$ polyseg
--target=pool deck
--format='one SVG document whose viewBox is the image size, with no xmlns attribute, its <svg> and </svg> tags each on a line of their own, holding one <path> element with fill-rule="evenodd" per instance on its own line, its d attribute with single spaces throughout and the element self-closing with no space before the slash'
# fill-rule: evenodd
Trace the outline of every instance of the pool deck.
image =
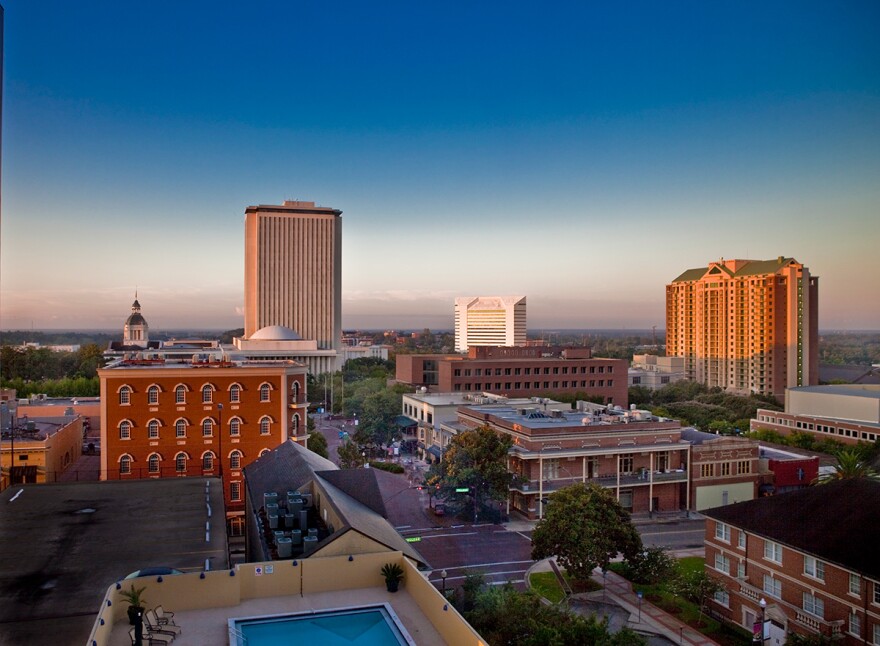
<svg viewBox="0 0 880 646">
<path fill-rule="evenodd" d="M 384 587 L 363 588 L 311 594 L 304 596 L 295 595 L 254 599 L 247 600 L 235 606 L 186 611 L 177 611 L 173 608 L 166 608 L 175 612 L 175 621 L 182 629 L 182 633 L 172 641 L 174 646 L 202 646 L 209 644 L 220 646 L 229 643 L 227 619 L 233 618 L 292 613 L 388 603 L 414 642 L 420 646 L 442 646 L 445 642 L 411 596 L 406 591 L 405 585 L 396 594 L 388 593 Z M 132 646 L 128 633 L 130 626 L 122 623 L 115 625 L 110 636 L 109 646 Z"/>
</svg>

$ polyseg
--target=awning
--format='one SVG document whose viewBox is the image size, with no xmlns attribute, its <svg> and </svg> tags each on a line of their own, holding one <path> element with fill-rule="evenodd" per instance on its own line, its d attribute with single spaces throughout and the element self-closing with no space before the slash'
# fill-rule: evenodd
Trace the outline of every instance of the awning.
<svg viewBox="0 0 880 646">
<path fill-rule="evenodd" d="M 416 421 L 404 415 L 400 415 L 395 418 L 395 423 L 398 427 L 403 428 L 410 428 L 415 427 L 418 425 Z"/>
<path fill-rule="evenodd" d="M 442 457 L 442 452 L 440 448 L 432 445 L 427 450 L 428 452 L 438 458 L 438 459 Z"/>
</svg>

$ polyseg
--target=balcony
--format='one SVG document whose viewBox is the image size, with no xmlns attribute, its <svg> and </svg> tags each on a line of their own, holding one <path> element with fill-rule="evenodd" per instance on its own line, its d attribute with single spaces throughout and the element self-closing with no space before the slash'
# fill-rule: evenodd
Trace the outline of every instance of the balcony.
<svg viewBox="0 0 880 646">
<path fill-rule="evenodd" d="M 553 492 L 579 482 L 585 482 L 589 484 L 597 484 L 606 488 L 613 488 L 617 486 L 617 477 L 614 473 L 584 479 L 577 477 L 546 479 L 541 487 L 538 481 L 525 481 L 510 487 L 510 490 L 526 494 L 532 494 L 542 490 L 545 494 Z M 687 482 L 687 473 L 684 469 L 675 471 L 659 472 L 653 473 L 653 484 L 665 484 L 671 482 Z M 629 473 L 620 475 L 620 487 L 647 486 L 651 484 L 648 474 Z"/>
</svg>

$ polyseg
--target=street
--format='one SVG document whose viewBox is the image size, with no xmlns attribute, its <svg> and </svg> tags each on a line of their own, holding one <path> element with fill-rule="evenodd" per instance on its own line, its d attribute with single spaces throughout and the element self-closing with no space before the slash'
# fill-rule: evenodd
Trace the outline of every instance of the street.
<svg viewBox="0 0 880 646">
<path fill-rule="evenodd" d="M 376 469 L 375 473 L 390 522 L 401 535 L 412 543 L 433 568 L 428 579 L 440 589 L 445 585 L 439 573 L 446 570 L 445 586 L 450 589 L 460 586 L 468 573 L 481 573 L 488 584 L 496 585 L 511 582 L 516 588 L 524 589 L 524 575 L 534 562 L 531 558 L 531 528 L 535 525 L 527 523 L 516 523 L 510 526 L 490 523 L 476 525 L 452 516 L 436 516 L 430 506 L 431 490 L 418 488 L 429 465 L 410 456 L 401 456 L 401 463 L 407 467 L 407 474 L 394 474 Z M 636 526 L 646 547 L 662 546 L 674 550 L 700 550 L 703 546 L 705 521 L 701 519 L 667 519 L 648 522 L 639 519 Z M 331 461 L 338 463 L 336 448 L 343 442 L 339 438 L 340 429 L 354 433 L 355 427 L 351 422 L 341 419 L 329 420 L 320 416 L 315 418 L 317 427 L 326 437 Z"/>
</svg>

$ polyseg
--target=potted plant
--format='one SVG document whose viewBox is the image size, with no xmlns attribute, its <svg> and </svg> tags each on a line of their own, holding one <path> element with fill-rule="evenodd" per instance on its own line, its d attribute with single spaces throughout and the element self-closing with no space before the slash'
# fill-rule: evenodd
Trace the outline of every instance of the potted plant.
<svg viewBox="0 0 880 646">
<path fill-rule="evenodd" d="M 119 593 L 122 598 L 129 602 L 128 615 L 130 625 L 137 626 L 142 620 L 145 609 L 144 605 L 145 601 L 142 595 L 146 588 L 135 588 L 133 583 L 128 591 L 123 590 Z"/>
<path fill-rule="evenodd" d="M 399 583 L 403 578 L 404 572 L 401 566 L 395 563 L 386 563 L 381 569 L 381 573 L 385 578 L 387 590 L 392 593 L 397 592 L 399 587 Z"/>
</svg>

